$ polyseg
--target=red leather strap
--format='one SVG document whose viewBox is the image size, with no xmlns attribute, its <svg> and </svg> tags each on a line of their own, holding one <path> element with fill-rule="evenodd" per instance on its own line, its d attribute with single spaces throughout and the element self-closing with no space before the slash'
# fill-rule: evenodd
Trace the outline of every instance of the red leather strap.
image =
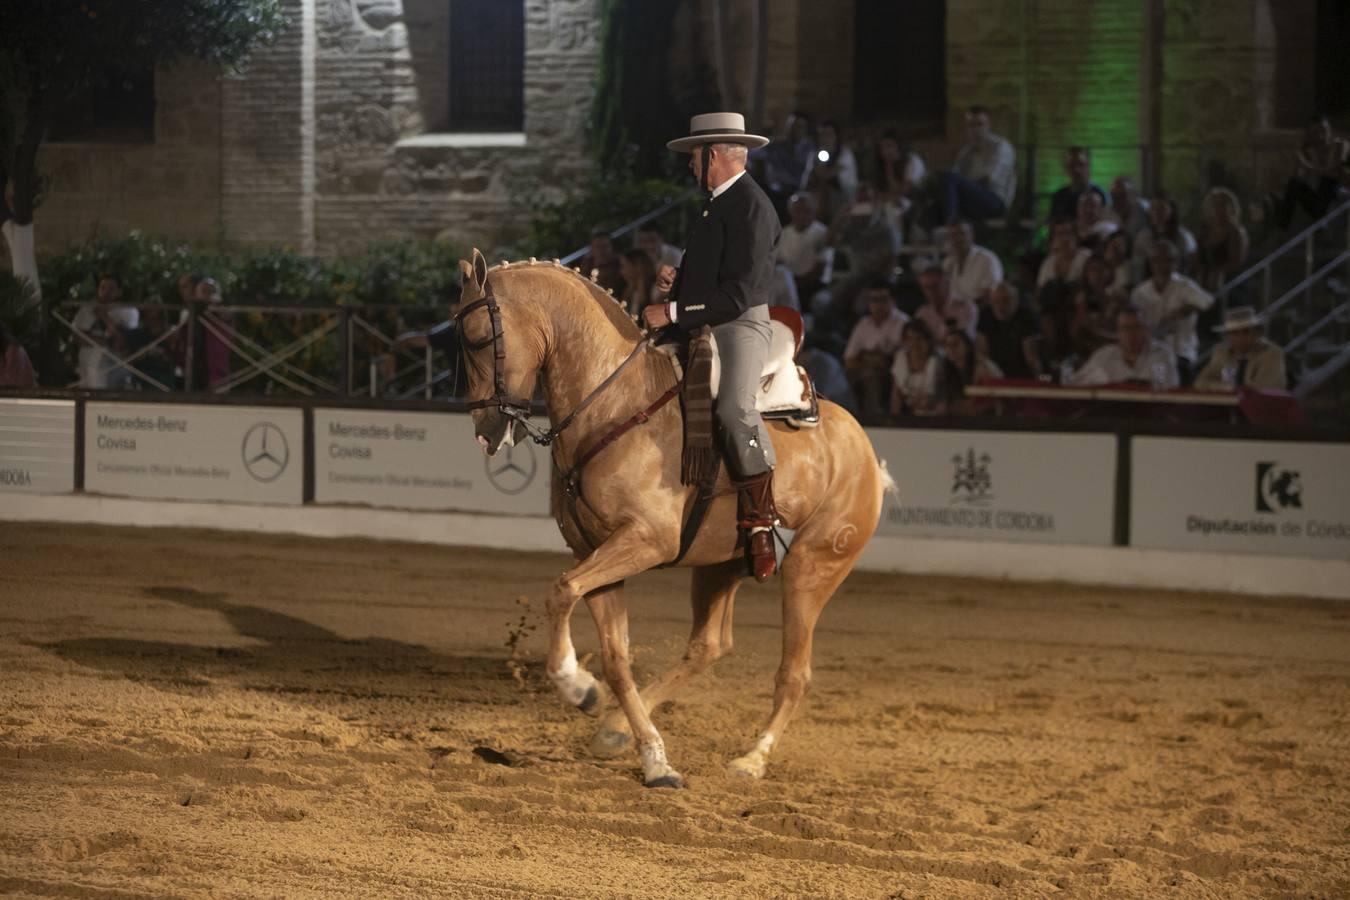
<svg viewBox="0 0 1350 900">
<path fill-rule="evenodd" d="M 597 455 L 633 428 L 648 421 L 650 417 L 681 392 L 682 380 L 674 385 L 643 410 L 638 412 L 612 429 L 597 443 L 581 454 L 563 477 L 563 488 L 568 495 L 575 497 L 579 489 L 579 475 L 584 466 Z"/>
</svg>

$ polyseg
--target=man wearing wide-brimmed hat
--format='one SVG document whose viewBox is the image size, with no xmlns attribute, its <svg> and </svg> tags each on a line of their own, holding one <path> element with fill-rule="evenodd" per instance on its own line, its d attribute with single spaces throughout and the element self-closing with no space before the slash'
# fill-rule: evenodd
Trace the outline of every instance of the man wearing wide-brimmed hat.
<svg viewBox="0 0 1350 900">
<path fill-rule="evenodd" d="M 1197 377 L 1194 385 L 1197 389 L 1234 391 L 1246 387 L 1250 388 L 1283 390 L 1287 388 L 1287 373 L 1284 353 L 1281 348 L 1261 335 L 1264 320 L 1251 305 L 1227 309 L 1223 324 L 1214 330 L 1226 336 L 1224 343 L 1215 348 L 1209 361 Z"/>
<path fill-rule="evenodd" d="M 667 143 L 670 150 L 691 154 L 690 168 L 709 198 L 700 216 L 694 223 L 678 275 L 665 268 L 658 283 L 670 285 L 670 302 L 650 305 L 643 311 L 646 324 L 654 329 L 672 323 L 684 332 L 711 325 L 721 367 L 717 411 L 740 496 L 740 520 L 749 537 L 748 546 L 755 577 L 762 581 L 774 572 L 775 557 L 771 531 L 776 519 L 771 480 L 775 458 L 770 438 L 754 403 L 772 338 L 768 306 L 773 289 L 775 249 L 782 231 L 767 194 L 745 173 L 747 151 L 767 144 L 767 138 L 746 133 L 742 115 L 735 113 L 710 113 L 692 117 L 689 135 Z"/>
</svg>

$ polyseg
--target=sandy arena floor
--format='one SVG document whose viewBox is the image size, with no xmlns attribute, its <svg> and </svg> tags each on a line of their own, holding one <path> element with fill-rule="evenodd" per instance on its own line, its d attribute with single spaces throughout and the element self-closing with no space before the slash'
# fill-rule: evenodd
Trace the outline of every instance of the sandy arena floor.
<svg viewBox="0 0 1350 900">
<path fill-rule="evenodd" d="M 814 688 L 761 783 L 724 776 L 723 763 L 747 748 L 768 709 L 779 641 L 777 593 L 748 585 L 738 598 L 736 652 L 657 717 L 673 762 L 690 780 L 682 793 L 641 788 L 635 757 L 597 763 L 584 752 L 595 722 L 559 705 L 542 675 L 541 595 L 562 557 L 378 543 L 0 523 L 0 894 L 24 896 L 715 897 L 1350 897 L 1350 607 L 1333 603 L 854 575 L 827 611 L 817 636 Z M 662 572 L 629 583 L 637 664 L 643 679 L 678 658 L 688 626 L 686 574 Z M 579 649 L 595 649 L 594 630 L 584 609 L 575 620 Z M 515 636 L 525 665 L 513 677 L 507 643 Z M 478 747 L 500 751 L 510 766 L 480 759 Z"/>
</svg>

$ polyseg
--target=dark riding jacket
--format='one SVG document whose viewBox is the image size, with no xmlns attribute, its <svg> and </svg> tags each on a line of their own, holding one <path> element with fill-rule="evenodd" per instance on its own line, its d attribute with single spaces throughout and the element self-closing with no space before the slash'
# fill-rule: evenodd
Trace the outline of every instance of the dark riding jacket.
<svg viewBox="0 0 1350 900">
<path fill-rule="evenodd" d="M 770 200 L 748 173 L 742 175 L 722 194 L 708 202 L 690 232 L 684 257 L 670 295 L 676 306 L 676 325 L 687 333 L 704 325 L 716 326 L 736 319 L 751 306 L 769 304 L 775 267 L 775 253 L 782 227 Z"/>
</svg>

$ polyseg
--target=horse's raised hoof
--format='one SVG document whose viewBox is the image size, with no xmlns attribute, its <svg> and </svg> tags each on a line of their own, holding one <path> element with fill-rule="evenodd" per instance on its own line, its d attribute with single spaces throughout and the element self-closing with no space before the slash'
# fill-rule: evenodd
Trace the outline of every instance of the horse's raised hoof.
<svg viewBox="0 0 1350 900">
<path fill-rule="evenodd" d="M 590 744 L 590 753 L 595 757 L 602 759 L 610 759 L 621 755 L 628 750 L 632 742 L 631 735 L 615 729 L 601 728 L 594 735 Z"/>
<path fill-rule="evenodd" d="M 685 786 L 682 778 L 679 774 L 673 773 L 643 783 L 646 788 L 662 788 L 681 789 Z"/>
<path fill-rule="evenodd" d="M 728 765 L 728 771 L 731 775 L 756 779 L 762 779 L 766 770 L 766 762 L 761 758 L 749 756 L 745 756 L 732 760 Z"/>
<path fill-rule="evenodd" d="M 601 706 L 601 698 L 598 686 L 593 684 L 587 690 L 581 701 L 578 705 L 579 710 L 588 716 L 595 716 L 599 714 Z"/>
</svg>

